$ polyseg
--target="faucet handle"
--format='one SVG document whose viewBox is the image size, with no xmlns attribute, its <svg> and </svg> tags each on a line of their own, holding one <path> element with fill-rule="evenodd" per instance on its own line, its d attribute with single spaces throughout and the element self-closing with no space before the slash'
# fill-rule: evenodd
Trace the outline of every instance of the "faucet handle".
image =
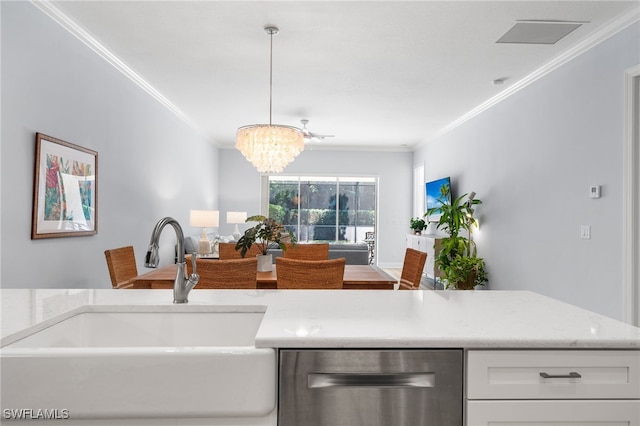
<svg viewBox="0 0 640 426">
<path fill-rule="evenodd" d="M 192 274 L 196 274 L 196 264 L 197 252 L 193 252 L 191 256 L 192 270 Z"/>
<path fill-rule="evenodd" d="M 192 268 L 192 272 L 188 278 L 187 279 L 187 285 L 189 290 L 194 287 L 196 286 L 199 281 L 199 274 L 197 274 L 196 269 L 196 264 L 197 254 L 198 253 L 194 252 L 191 257 Z"/>
</svg>

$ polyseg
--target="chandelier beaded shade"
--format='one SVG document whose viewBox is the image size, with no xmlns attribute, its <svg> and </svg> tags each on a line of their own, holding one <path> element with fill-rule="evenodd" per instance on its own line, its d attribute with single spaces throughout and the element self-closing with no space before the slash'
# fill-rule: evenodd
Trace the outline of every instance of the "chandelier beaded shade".
<svg viewBox="0 0 640 426">
<path fill-rule="evenodd" d="M 297 155 L 304 150 L 304 133 L 296 127 L 272 124 L 272 69 L 273 35 L 279 32 L 277 27 L 269 26 L 264 29 L 271 37 L 270 60 L 270 99 L 269 124 L 257 124 L 240 127 L 236 134 L 236 147 L 243 155 L 260 173 L 281 173 L 287 165 L 294 160 Z"/>
<path fill-rule="evenodd" d="M 259 172 L 266 173 L 277 173 L 282 172 L 287 165 L 294 160 L 297 155 L 304 150 L 304 142 L 303 135 L 300 130 L 294 127 L 278 125 L 257 124 L 259 125 L 253 125 L 245 126 L 238 129 L 236 137 L 236 147 L 245 157 L 249 161 L 256 167 Z"/>
</svg>

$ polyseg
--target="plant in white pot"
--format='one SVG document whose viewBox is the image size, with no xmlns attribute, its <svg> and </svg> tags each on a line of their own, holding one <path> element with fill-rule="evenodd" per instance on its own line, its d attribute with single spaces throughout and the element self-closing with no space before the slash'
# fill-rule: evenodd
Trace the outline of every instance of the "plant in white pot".
<svg viewBox="0 0 640 426">
<path fill-rule="evenodd" d="M 417 217 L 415 218 L 411 218 L 410 221 L 410 227 L 415 235 L 421 235 L 422 231 L 427 228 L 428 224 L 426 223 L 424 219 Z"/>
<path fill-rule="evenodd" d="M 271 271 L 273 262 L 272 259 L 272 254 L 268 253 L 270 248 L 278 247 L 283 251 L 287 250 L 285 243 L 291 243 L 295 245 L 296 241 L 294 234 L 290 231 L 287 231 L 282 224 L 275 220 L 261 215 L 257 215 L 246 218 L 246 222 L 259 222 L 254 227 L 247 229 L 237 242 L 235 248 L 241 251 L 241 256 L 244 258 L 250 247 L 255 244 L 261 253 L 258 257 L 258 271 Z"/>
</svg>

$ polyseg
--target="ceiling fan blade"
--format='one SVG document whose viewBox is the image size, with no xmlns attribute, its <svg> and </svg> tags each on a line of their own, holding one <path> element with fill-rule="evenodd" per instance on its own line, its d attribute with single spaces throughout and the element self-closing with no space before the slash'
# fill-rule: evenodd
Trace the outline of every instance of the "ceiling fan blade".
<svg viewBox="0 0 640 426">
<path fill-rule="evenodd" d="M 308 132 L 308 136 L 312 138 L 319 139 L 323 139 L 329 137 L 335 137 L 334 135 L 322 134 L 315 133 L 311 132 Z"/>
<path fill-rule="evenodd" d="M 309 120 L 306 119 L 302 119 L 301 122 L 303 125 L 302 130 L 305 141 L 321 141 L 328 137 L 334 137 L 334 135 L 330 135 L 318 134 L 310 132 L 306 127 L 307 123 L 308 125 Z"/>
</svg>

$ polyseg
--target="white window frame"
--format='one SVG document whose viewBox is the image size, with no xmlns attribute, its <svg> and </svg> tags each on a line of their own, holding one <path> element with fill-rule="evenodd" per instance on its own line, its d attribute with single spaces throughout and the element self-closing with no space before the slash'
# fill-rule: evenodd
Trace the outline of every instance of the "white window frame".
<svg viewBox="0 0 640 426">
<path fill-rule="evenodd" d="M 340 188 L 340 181 L 356 180 L 360 179 L 365 180 L 372 180 L 375 186 L 375 210 L 374 231 L 378 229 L 379 197 L 379 178 L 375 176 L 359 174 L 353 175 L 334 174 L 330 176 L 323 174 L 280 174 L 276 177 L 286 179 L 297 179 L 299 186 L 301 181 L 319 179 L 336 179 L 337 187 L 337 194 L 339 194 Z M 269 198 L 270 178 L 275 175 L 261 175 L 261 186 L 260 191 L 261 195 L 260 206 L 261 215 L 268 217 L 269 213 Z M 335 240 L 338 241 L 338 226 L 336 230 Z M 339 197 L 336 201 L 337 208 L 339 209 Z M 298 219 L 298 229 L 300 229 L 300 216 Z"/>
</svg>

